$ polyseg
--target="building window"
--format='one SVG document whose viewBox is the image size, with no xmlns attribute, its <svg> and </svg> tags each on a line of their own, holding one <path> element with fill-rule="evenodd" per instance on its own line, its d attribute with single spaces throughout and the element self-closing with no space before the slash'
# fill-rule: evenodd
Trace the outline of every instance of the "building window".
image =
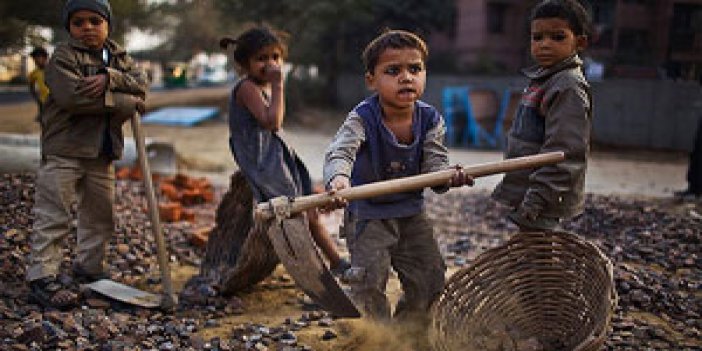
<svg viewBox="0 0 702 351">
<path fill-rule="evenodd" d="M 670 36 L 670 45 L 673 50 L 688 50 L 699 49 L 699 38 L 702 38 L 702 6 L 690 4 L 675 4 L 673 18 L 671 23 Z"/>
<path fill-rule="evenodd" d="M 488 3 L 487 12 L 488 12 L 487 21 L 488 29 L 488 33 L 495 34 L 501 34 L 505 33 L 505 17 L 508 4 L 500 3 Z"/>
</svg>

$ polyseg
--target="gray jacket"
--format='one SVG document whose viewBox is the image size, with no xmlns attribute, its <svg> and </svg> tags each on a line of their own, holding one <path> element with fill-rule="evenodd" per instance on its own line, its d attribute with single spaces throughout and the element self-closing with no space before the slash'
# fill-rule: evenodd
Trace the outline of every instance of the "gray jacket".
<svg viewBox="0 0 702 351">
<path fill-rule="evenodd" d="M 41 123 L 42 129 L 42 155 L 55 155 L 67 157 L 90 158 L 98 157 L 106 142 L 109 147 L 113 158 L 121 158 L 123 145 L 122 124 L 136 113 L 136 98 L 145 98 L 147 86 L 146 74 L 136 67 L 133 61 L 119 45 L 108 39 L 105 46 L 109 52 L 109 63 L 105 65 L 101 53 L 87 48 L 79 41 L 71 39 L 57 46 L 46 68 L 46 81 L 51 92 L 46 103 Z M 91 98 L 76 93 L 80 79 L 99 72 L 105 72 L 109 80 L 103 97 Z M 104 141 L 108 135 L 110 141 Z"/>
<path fill-rule="evenodd" d="M 574 216 L 582 212 L 584 185 L 589 149 L 592 115 L 592 100 L 589 85 L 581 72 L 582 60 L 576 55 L 548 69 L 534 67 L 524 70 L 524 74 L 530 79 L 530 84 L 525 90 L 508 136 L 506 158 L 511 158 L 553 151 L 565 151 L 566 160 L 558 164 L 538 168 L 507 173 L 492 194 L 493 198 L 515 208 L 521 207 L 544 216 L 563 218 Z"/>
</svg>

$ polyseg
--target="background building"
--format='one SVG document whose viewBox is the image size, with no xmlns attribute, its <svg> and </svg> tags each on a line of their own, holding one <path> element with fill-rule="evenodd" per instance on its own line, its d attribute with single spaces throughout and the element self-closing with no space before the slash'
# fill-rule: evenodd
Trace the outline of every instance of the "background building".
<svg viewBox="0 0 702 351">
<path fill-rule="evenodd" d="M 702 77 L 702 0 L 592 0 L 588 2 L 592 14 L 596 33 L 586 54 L 607 66 L 607 76 L 638 78 L 668 77 L 677 79 L 698 80 Z M 520 68 L 529 64 L 528 47 L 528 15 L 530 7 L 537 1 L 511 0 L 457 0 L 455 29 L 445 37 L 432 38 L 432 43 L 441 50 L 455 53 L 456 65 L 466 72 L 487 73 L 513 73 Z"/>
</svg>

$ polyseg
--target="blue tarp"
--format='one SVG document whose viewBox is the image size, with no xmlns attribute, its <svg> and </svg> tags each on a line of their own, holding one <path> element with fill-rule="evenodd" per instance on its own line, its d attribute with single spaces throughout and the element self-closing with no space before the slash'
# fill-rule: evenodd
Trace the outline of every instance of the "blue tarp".
<svg viewBox="0 0 702 351">
<path fill-rule="evenodd" d="M 166 107 L 145 114 L 142 118 L 142 123 L 153 124 L 173 125 L 180 126 L 192 126 L 205 120 L 214 118 L 219 115 L 219 109 L 215 107 Z"/>
</svg>

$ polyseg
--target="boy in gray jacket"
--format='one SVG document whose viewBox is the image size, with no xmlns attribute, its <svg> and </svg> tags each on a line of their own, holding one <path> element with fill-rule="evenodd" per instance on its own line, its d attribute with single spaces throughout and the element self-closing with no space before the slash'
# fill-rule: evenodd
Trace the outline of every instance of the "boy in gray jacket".
<svg viewBox="0 0 702 351">
<path fill-rule="evenodd" d="M 525 90 L 508 136 L 506 158 L 511 158 L 553 151 L 563 151 L 567 157 L 564 162 L 535 169 L 523 170 L 507 173 L 492 194 L 493 198 L 515 209 L 507 216 L 524 231 L 549 230 L 557 227 L 561 219 L 579 214 L 583 207 L 583 192 L 589 146 L 592 112 L 592 102 L 590 88 L 581 71 L 582 61 L 577 54 L 586 47 L 591 24 L 590 18 L 584 8 L 575 0 L 545 0 L 538 4 L 531 12 L 531 54 L 537 65 L 522 71 L 531 81 Z"/>
<path fill-rule="evenodd" d="M 105 246 L 114 231 L 113 207 L 114 193 L 114 170 L 112 161 L 121 157 L 123 146 L 122 124 L 138 111 L 143 112 L 145 108 L 144 102 L 147 86 L 146 75 L 138 69 L 123 48 L 108 38 L 111 18 L 111 9 L 108 0 L 67 0 L 63 10 L 63 22 L 71 37 L 68 42 L 58 44 L 46 69 L 46 81 L 50 91 L 41 120 L 41 162 L 37 175 L 34 211 L 35 218 L 30 239 L 31 249 L 26 275 L 30 286 L 30 299 L 46 307 L 67 308 L 76 305 L 79 296 L 76 287 L 57 277 L 63 257 L 61 249 L 64 240 L 71 231 L 71 206 L 77 201 L 77 247 L 73 270 L 74 279 L 83 283 L 107 277 L 104 270 Z"/>
</svg>

